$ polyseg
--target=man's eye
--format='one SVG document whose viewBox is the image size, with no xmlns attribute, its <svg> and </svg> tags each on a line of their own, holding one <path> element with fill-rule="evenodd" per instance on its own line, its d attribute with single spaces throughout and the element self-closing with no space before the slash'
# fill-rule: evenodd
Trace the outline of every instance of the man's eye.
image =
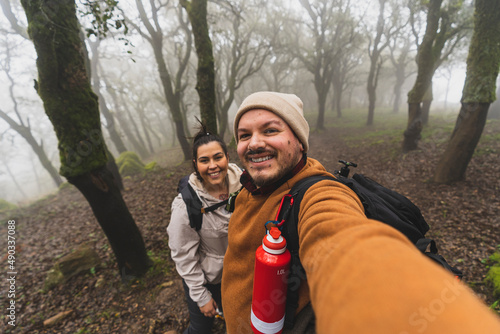
<svg viewBox="0 0 500 334">
<path fill-rule="evenodd" d="M 248 138 L 251 136 L 248 134 L 242 134 L 239 136 L 239 140 L 243 140 Z"/>
</svg>

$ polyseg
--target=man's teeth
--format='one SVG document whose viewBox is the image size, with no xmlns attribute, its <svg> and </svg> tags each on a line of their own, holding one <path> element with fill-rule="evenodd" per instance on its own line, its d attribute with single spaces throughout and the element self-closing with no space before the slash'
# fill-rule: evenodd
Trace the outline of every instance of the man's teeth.
<svg viewBox="0 0 500 334">
<path fill-rule="evenodd" d="M 273 157 L 270 156 L 265 156 L 267 157 L 257 158 L 252 158 L 251 161 L 257 163 L 269 160 Z"/>
</svg>

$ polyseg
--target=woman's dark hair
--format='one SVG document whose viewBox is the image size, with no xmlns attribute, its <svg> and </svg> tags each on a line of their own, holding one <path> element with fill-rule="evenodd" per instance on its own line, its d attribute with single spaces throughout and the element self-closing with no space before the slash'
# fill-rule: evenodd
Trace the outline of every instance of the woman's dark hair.
<svg viewBox="0 0 500 334">
<path fill-rule="evenodd" d="M 197 133 L 193 139 L 192 158 L 192 162 L 193 168 L 199 180 L 203 182 L 203 180 L 196 167 L 196 163 L 198 156 L 197 157 L 198 148 L 203 145 L 207 144 L 211 142 L 218 142 L 227 158 L 228 154 L 227 146 L 224 142 L 218 135 L 210 133 L 207 129 L 205 124 L 203 124 L 198 118 L 197 120 L 199 123 L 199 128 Z"/>
</svg>

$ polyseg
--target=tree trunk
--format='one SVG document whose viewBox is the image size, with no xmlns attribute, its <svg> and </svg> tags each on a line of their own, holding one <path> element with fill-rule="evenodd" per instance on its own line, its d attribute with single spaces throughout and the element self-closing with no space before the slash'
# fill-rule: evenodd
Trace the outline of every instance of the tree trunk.
<svg viewBox="0 0 500 334">
<path fill-rule="evenodd" d="M 341 100 L 342 102 L 343 83 L 343 79 L 339 72 L 340 71 L 335 71 L 334 78 L 332 79 L 333 91 L 333 97 L 334 95 L 333 102 L 334 108 L 336 112 L 338 118 L 342 118 L 342 110 L 341 106 L 342 106 Z"/>
<path fill-rule="evenodd" d="M 422 103 L 422 125 L 424 126 L 428 124 L 429 117 L 432 100 L 424 100 Z"/>
<path fill-rule="evenodd" d="M 394 114 L 398 114 L 401 104 L 401 94 L 402 90 L 401 89 L 404 83 L 406 78 L 405 71 L 405 64 L 404 59 L 407 57 L 403 57 L 401 55 L 397 62 L 395 61 L 394 61 L 396 73 L 395 78 L 396 76 L 396 80 L 393 91 L 394 92 L 393 111 Z"/>
<path fill-rule="evenodd" d="M 197 82 L 196 89 L 199 96 L 200 112 L 201 120 L 206 125 L 208 132 L 217 133 L 217 122 L 215 106 L 216 104 L 214 60 L 212 44 L 210 37 L 207 20 L 207 0 L 195 0 L 187 1 L 185 0 L 180 2 L 187 11 L 192 27 L 198 60 L 197 75 Z"/>
<path fill-rule="evenodd" d="M 181 96 L 184 94 L 185 86 L 182 82 L 183 74 L 187 67 L 189 58 L 191 51 L 191 34 L 187 35 L 185 43 L 186 47 L 186 53 L 180 56 L 178 72 L 175 76 L 175 80 L 173 80 L 167 67 L 163 54 L 163 36 L 158 19 L 157 11 L 163 6 L 155 7 L 153 15 L 153 25 L 151 22 L 145 10 L 141 0 L 136 0 L 137 9 L 139 10 L 139 17 L 149 33 L 149 36 L 144 33 L 140 33 L 151 43 L 158 69 L 160 80 L 162 84 L 163 92 L 167 102 L 171 116 L 175 125 L 177 138 L 182 149 L 185 161 L 191 160 L 191 148 L 184 130 L 184 124 L 181 103 Z M 178 15 L 181 21 L 181 27 L 183 30 L 183 25 L 182 15 Z"/>
<path fill-rule="evenodd" d="M 464 180 L 467 166 L 471 159 L 481 136 L 486 120 L 490 103 L 462 103 L 458 121 L 448 145 L 437 166 L 434 176 L 434 181 L 438 183 L 449 183 L 460 180 Z"/>
<path fill-rule="evenodd" d="M 106 167 L 102 167 L 85 174 L 73 177 L 69 177 L 68 180 L 71 184 L 75 185 L 88 201 L 94 214 L 98 220 L 109 241 L 117 260 L 120 273 L 123 281 L 128 281 L 145 273 L 152 264 L 145 251 L 145 245 L 140 232 L 135 223 L 125 203 L 110 171 Z"/>
<path fill-rule="evenodd" d="M 398 114 L 401 102 L 401 86 L 397 83 L 395 84 L 393 92 L 394 92 L 393 111 L 394 114 Z"/>
<path fill-rule="evenodd" d="M 320 88 L 317 88 L 318 100 L 318 115 L 316 129 L 320 130 L 324 130 L 325 128 L 324 123 L 325 125 L 325 117 L 326 101 L 327 93 L 324 88 L 324 87 Z"/>
<path fill-rule="evenodd" d="M 433 97 L 433 87 L 432 82 L 431 82 L 422 100 L 422 122 L 423 126 L 427 125 L 429 120 L 430 108 L 432 103 Z"/>
<path fill-rule="evenodd" d="M 376 98 L 375 87 L 370 86 L 367 88 L 368 94 L 368 98 L 369 102 L 368 109 L 368 114 L 367 121 L 366 125 L 370 126 L 373 125 L 374 119 L 374 114 Z"/>
<path fill-rule="evenodd" d="M 136 153 L 138 153 L 141 158 L 147 157 L 148 155 L 146 148 L 139 143 L 130 129 L 129 122 L 127 122 L 123 115 L 121 110 L 117 108 L 120 106 L 117 95 L 115 91 L 104 76 L 103 79 L 106 85 L 107 91 L 110 95 L 113 101 L 115 108 L 115 112 L 116 118 L 126 137 L 134 148 Z"/>
<path fill-rule="evenodd" d="M 379 62 L 374 64 L 375 68 L 374 71 L 370 70 L 367 87 L 368 97 L 369 101 L 368 112 L 367 125 L 369 126 L 373 125 L 374 121 L 374 115 L 376 103 L 376 91 L 378 83 L 378 79 L 382 63 L 383 62 Z M 378 59 L 378 56 L 375 57 Z M 375 51 L 372 52 L 376 53 Z M 374 57 L 376 56 L 371 56 Z"/>
<path fill-rule="evenodd" d="M 39 159 L 41 164 L 49 174 L 56 185 L 57 186 L 61 185 L 64 182 L 60 176 L 50 160 L 47 156 L 43 148 L 43 141 L 39 144 L 33 136 L 28 122 L 28 126 L 21 124 L 16 123 L 16 122 L 1 110 L 0 111 L 0 117 L 6 121 L 11 127 L 14 130 L 24 138 L 32 148 L 35 153 Z"/>
<path fill-rule="evenodd" d="M 381 39 L 384 34 L 384 13 L 386 2 L 386 0 L 379 0 L 379 6 L 380 4 L 379 12 L 376 29 L 376 35 L 373 41 L 373 48 L 368 50 L 370 59 L 370 69 L 368 77 L 367 86 L 367 90 L 369 102 L 368 111 L 367 125 L 369 126 L 373 125 L 376 100 L 376 91 L 378 82 L 378 78 L 382 62 L 380 59 L 380 54 L 387 44 L 380 46 Z M 386 38 L 390 38 L 390 36 L 386 36 Z"/>
<path fill-rule="evenodd" d="M 422 126 L 421 111 L 421 103 L 409 103 L 409 114 L 407 128 L 404 133 L 404 138 L 402 150 L 405 153 L 418 148 L 418 142 L 421 137 Z"/>
<path fill-rule="evenodd" d="M 60 173 L 79 189 L 88 201 L 100 225 L 106 234 L 117 258 L 119 271 L 124 280 L 143 275 L 150 265 L 142 237 L 124 202 L 119 190 L 115 185 L 110 172 L 105 167 L 108 160 L 106 147 L 102 135 L 97 96 L 92 92 L 86 69 L 82 43 L 79 37 L 80 30 L 74 1 L 68 0 L 55 2 L 44 0 L 22 0 L 29 24 L 28 31 L 37 52 L 38 84 L 38 92 L 44 103 L 44 109 L 54 127 L 58 139 L 61 162 Z"/>
<path fill-rule="evenodd" d="M 125 100 L 123 96 L 122 97 L 122 102 L 123 108 L 124 108 L 128 118 L 129 119 L 124 121 L 131 125 L 132 129 L 135 134 L 135 138 L 136 138 L 141 148 L 140 153 L 144 154 L 143 158 L 148 156 L 151 152 L 147 150 L 146 145 L 143 139 L 138 126 L 137 123 L 133 117 L 132 113 Z"/>
<path fill-rule="evenodd" d="M 435 56 L 433 50 L 433 46 L 438 32 L 440 16 L 440 9 L 443 0 L 430 0 L 428 9 L 427 20 L 427 25 L 425 34 L 421 44 L 420 44 L 417 56 L 417 63 L 418 67 L 417 76 L 413 88 L 408 94 L 408 127 L 404 133 L 404 138 L 402 146 L 404 152 L 417 149 L 422 127 L 421 103 L 426 92 L 431 84 L 433 75 L 435 70 Z M 418 112 L 415 110 L 418 103 Z M 414 116 L 418 118 L 413 119 Z"/>
<path fill-rule="evenodd" d="M 175 126 L 177 138 L 182 149 L 185 161 L 189 161 L 191 158 L 191 148 L 184 129 L 183 115 L 181 111 L 180 100 L 180 92 L 174 93 L 170 76 L 163 58 L 162 47 L 162 43 L 158 42 L 153 44 L 156 61 L 157 61 L 160 78 L 166 99 L 170 109 Z"/>
<path fill-rule="evenodd" d="M 458 116 L 456 124 L 449 143 L 437 166 L 434 176 L 434 181 L 438 183 L 449 183 L 465 179 L 465 173 L 484 128 L 490 104 L 496 99 L 495 87 L 500 65 L 500 1 L 494 0 L 476 0 L 475 4 L 474 25 L 474 32 L 471 40 L 467 62 L 467 74 L 464 86 L 462 100 L 462 107 Z"/>
<path fill-rule="evenodd" d="M 109 110 L 100 89 L 100 83 L 98 71 L 99 56 L 98 47 L 101 44 L 99 39 L 95 42 L 90 42 L 91 49 L 92 53 L 92 60 L 90 62 L 91 69 L 92 87 L 98 98 L 99 103 L 100 111 L 106 120 L 106 127 L 109 133 L 110 138 L 113 143 L 119 154 L 125 152 L 127 150 L 115 125 L 116 125 L 114 117 Z"/>
</svg>

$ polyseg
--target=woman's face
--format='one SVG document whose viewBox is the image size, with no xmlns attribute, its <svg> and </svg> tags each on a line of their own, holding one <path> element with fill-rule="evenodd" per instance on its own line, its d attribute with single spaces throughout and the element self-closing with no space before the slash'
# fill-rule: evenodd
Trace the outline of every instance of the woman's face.
<svg viewBox="0 0 500 334">
<path fill-rule="evenodd" d="M 199 174 L 204 182 L 205 186 L 220 186 L 224 185 L 228 168 L 228 159 L 221 146 L 218 142 L 212 140 L 212 142 L 199 146 L 197 150 L 197 159 L 194 161 Z"/>
</svg>

